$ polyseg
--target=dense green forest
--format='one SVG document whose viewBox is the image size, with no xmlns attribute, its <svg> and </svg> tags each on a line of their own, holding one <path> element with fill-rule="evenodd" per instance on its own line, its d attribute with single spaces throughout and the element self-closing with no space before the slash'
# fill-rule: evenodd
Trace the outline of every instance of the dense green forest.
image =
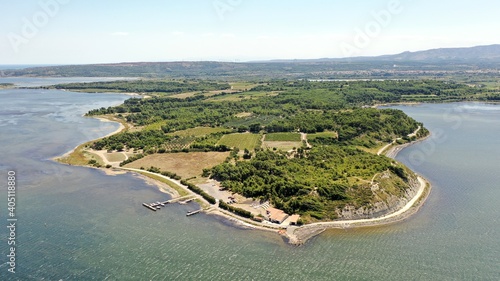
<svg viewBox="0 0 500 281">
<path fill-rule="evenodd" d="M 119 81 L 99 82 L 77 83 L 60 84 L 53 86 L 53 88 L 60 89 L 95 91 L 113 91 L 137 93 L 167 93 L 171 94 L 176 93 L 200 91 L 228 90 L 232 87 L 229 84 L 204 81 L 172 81 L 150 80 L 133 80 L 131 81 Z"/>
<path fill-rule="evenodd" d="M 133 133 L 125 132 L 97 143 L 95 147 L 110 149 L 121 147 L 136 148 L 153 147 L 160 149 L 162 144 L 174 141 L 181 142 L 187 145 L 193 143 L 195 139 L 187 137 L 171 138 L 167 133 L 198 127 L 224 127 L 240 131 L 261 132 L 287 132 L 298 131 L 306 133 L 313 133 L 327 131 L 334 131 L 338 133 L 338 142 L 374 147 L 381 141 L 386 142 L 398 136 L 403 136 L 412 132 L 419 124 L 398 110 L 380 110 L 366 107 L 378 103 L 386 103 L 408 101 L 412 96 L 416 100 L 428 100 L 429 95 L 442 101 L 456 101 L 472 99 L 484 93 L 479 89 L 460 84 L 431 81 L 374 81 L 340 82 L 276 81 L 261 84 L 247 91 L 238 93 L 220 93 L 216 95 L 197 95 L 183 99 L 159 96 L 146 99 L 134 98 L 128 100 L 121 106 L 91 110 L 87 115 L 114 114 L 139 127 L 144 126 L 159 129 L 153 132 Z M 251 95 L 256 92 L 270 92 L 279 94 L 238 100 L 232 100 L 233 97 Z M 217 144 L 217 135 L 212 138 L 211 145 Z M 242 113 L 249 113 L 244 117 L 237 117 Z"/>
<path fill-rule="evenodd" d="M 23 76 L 64 77 L 137 77 L 224 80 L 230 80 L 234 81 L 260 79 L 354 79 L 423 79 L 427 78 L 440 79 L 458 79 L 462 81 L 479 82 L 498 77 L 498 69 L 500 64 L 498 60 L 479 59 L 466 61 L 458 60 L 444 60 L 414 61 L 383 59 L 358 58 L 354 59 L 295 60 L 285 61 L 249 62 L 242 63 L 222 62 L 152 62 L 132 63 L 54 66 L 7 70 L 0 71 L 0 77 Z"/>
<path fill-rule="evenodd" d="M 199 151 L 233 151 L 223 164 L 204 171 L 204 176 L 210 176 L 221 181 L 224 188 L 250 197 L 270 200 L 272 204 L 290 213 L 300 213 L 305 221 L 329 220 L 337 218 L 339 209 L 347 205 L 357 207 L 368 206 L 391 195 L 401 196 L 408 187 L 409 179 L 414 177 L 412 172 L 393 160 L 370 152 L 398 138 L 400 142 L 410 141 L 429 134 L 423 125 L 399 110 L 373 108 L 374 104 L 416 101 L 459 101 L 484 99 L 491 94 L 490 90 L 456 83 L 430 80 L 408 81 L 347 81 L 325 82 L 275 80 L 264 82 L 252 82 L 253 87 L 237 92 L 215 91 L 232 86 L 223 83 L 187 82 L 176 82 L 175 88 L 185 91 L 192 91 L 191 86 L 198 85 L 198 93 L 180 98 L 171 97 L 167 95 L 154 95 L 149 98 L 131 98 L 119 106 L 92 110 L 88 116 L 108 114 L 121 118 L 134 125 L 135 129 L 96 141 L 91 146 L 96 149 L 119 150 L 133 150 L 139 153 L 138 159 L 148 154 Z M 219 144 L 224 135 L 247 132 L 248 136 L 280 132 L 311 134 L 310 148 L 305 143 L 292 151 L 266 150 L 257 145 L 254 151 L 246 149 L 242 156 L 238 148 Z M 385 186 L 375 193 L 370 187 L 374 178 Z M 420 127 L 417 136 L 407 137 Z M 197 131 L 207 132 L 202 134 L 180 133 Z M 131 86 L 130 82 L 118 82 Z"/>
<path fill-rule="evenodd" d="M 275 206 L 290 214 L 298 213 L 303 216 L 320 220 L 331 220 L 337 218 L 337 210 L 348 204 L 355 207 L 367 206 L 374 201 L 374 195 L 370 189 L 370 179 L 376 174 L 386 172 L 396 189 L 391 193 L 400 196 L 406 191 L 408 173 L 403 166 L 386 157 L 370 154 L 350 146 L 330 145 L 332 146 L 316 146 L 310 150 L 300 149 L 297 156 L 290 159 L 284 152 L 258 151 L 250 161 L 239 161 L 235 164 L 225 163 L 212 168 L 212 177 L 220 180 L 225 188 L 248 197 L 270 200 Z"/>
</svg>

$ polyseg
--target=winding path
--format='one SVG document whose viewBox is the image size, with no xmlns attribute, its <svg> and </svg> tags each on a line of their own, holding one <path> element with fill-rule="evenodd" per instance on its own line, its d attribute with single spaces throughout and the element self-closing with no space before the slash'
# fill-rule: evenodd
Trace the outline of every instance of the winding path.
<svg viewBox="0 0 500 281">
<path fill-rule="evenodd" d="M 397 138 L 390 143 L 378 150 L 377 155 L 381 155 L 385 150 L 395 143 L 396 143 L 397 139 L 398 140 L 402 138 Z M 418 127 L 413 133 L 406 135 L 411 138 L 412 137 L 416 136 L 419 131 L 421 130 L 421 126 L 418 126 Z"/>
<path fill-rule="evenodd" d="M 307 137 L 307 134 L 305 133 L 300 133 L 301 135 L 301 140 L 305 142 L 307 148 L 309 148 L 309 149 L 313 147 L 309 144 Z"/>
</svg>

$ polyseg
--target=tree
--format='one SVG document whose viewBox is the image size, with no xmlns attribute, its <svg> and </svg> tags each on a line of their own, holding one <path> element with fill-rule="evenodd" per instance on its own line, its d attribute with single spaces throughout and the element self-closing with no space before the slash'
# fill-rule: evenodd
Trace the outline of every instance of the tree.
<svg viewBox="0 0 500 281">
<path fill-rule="evenodd" d="M 249 128 L 248 126 L 241 125 L 243 126 L 239 126 L 238 128 L 238 132 L 241 133 L 246 132 L 250 129 Z"/>
<path fill-rule="evenodd" d="M 250 125 L 249 128 L 250 132 L 255 133 L 259 133 L 261 129 L 261 124 L 259 123 L 254 123 Z"/>
</svg>

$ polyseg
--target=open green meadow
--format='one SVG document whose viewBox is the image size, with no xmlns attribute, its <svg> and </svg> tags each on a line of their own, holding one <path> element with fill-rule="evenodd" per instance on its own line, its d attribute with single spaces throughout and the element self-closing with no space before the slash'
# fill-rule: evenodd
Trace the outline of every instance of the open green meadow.
<svg viewBox="0 0 500 281">
<path fill-rule="evenodd" d="M 266 134 L 265 139 L 265 141 L 277 141 L 284 142 L 282 141 L 293 142 L 300 142 L 301 140 L 301 135 L 298 133 L 269 133 L 271 134 Z"/>
<path fill-rule="evenodd" d="M 192 128 L 184 130 L 177 131 L 172 133 L 169 133 L 168 135 L 185 137 L 189 136 L 193 136 L 197 137 L 204 136 L 211 134 L 212 134 L 231 131 L 231 130 L 224 128 L 219 127 L 215 128 L 209 127 L 195 127 L 197 128 Z"/>
<path fill-rule="evenodd" d="M 325 132 L 323 132 L 311 134 L 307 134 L 307 137 L 308 141 L 315 140 L 313 139 L 320 138 L 337 138 L 338 136 L 339 135 L 335 132 L 327 131 Z"/>
<path fill-rule="evenodd" d="M 225 95 L 216 96 L 209 99 L 207 101 L 217 102 L 228 101 L 232 101 L 232 102 L 251 99 L 256 99 L 264 97 L 269 97 L 276 96 L 280 93 L 276 92 L 256 91 L 249 91 L 243 93 L 241 92 L 233 93 Z"/>
<path fill-rule="evenodd" d="M 288 151 L 299 148 L 302 146 L 302 142 L 284 141 L 264 141 L 262 147 L 265 149 Z"/>
<path fill-rule="evenodd" d="M 242 150 L 246 149 L 250 150 L 254 150 L 255 148 L 259 146 L 261 138 L 261 134 L 244 133 L 240 133 L 242 134 L 234 134 L 224 135 L 218 143 L 218 145 L 225 145 L 231 147 L 236 147 Z"/>
</svg>

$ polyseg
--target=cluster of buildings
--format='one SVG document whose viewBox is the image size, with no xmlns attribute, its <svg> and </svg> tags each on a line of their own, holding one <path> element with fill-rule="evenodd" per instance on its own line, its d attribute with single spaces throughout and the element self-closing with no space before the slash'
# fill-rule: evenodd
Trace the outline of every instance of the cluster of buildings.
<svg viewBox="0 0 500 281">
<path fill-rule="evenodd" d="M 266 211 L 266 216 L 267 220 L 273 223 L 280 224 L 281 224 L 287 220 L 288 220 L 290 226 L 291 225 L 297 225 L 300 216 L 296 214 L 292 215 L 288 215 L 283 211 L 282 210 L 271 207 L 269 207 Z"/>
</svg>

